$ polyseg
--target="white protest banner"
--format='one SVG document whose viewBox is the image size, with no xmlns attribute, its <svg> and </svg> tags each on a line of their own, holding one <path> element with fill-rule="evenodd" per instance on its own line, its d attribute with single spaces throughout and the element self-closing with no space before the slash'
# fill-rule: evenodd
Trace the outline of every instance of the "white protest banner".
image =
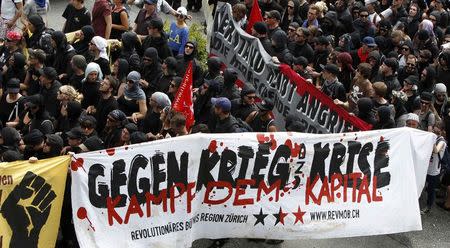
<svg viewBox="0 0 450 248">
<path fill-rule="evenodd" d="M 258 238 L 281 239 L 328 238 L 386 234 L 422 229 L 417 195 L 422 189 L 432 148 L 436 138 L 434 134 L 407 128 L 386 130 L 339 134 L 262 133 L 210 134 L 198 134 L 124 147 L 74 155 L 72 166 L 72 202 L 76 232 L 81 247 L 189 247 L 194 240 L 202 238 Z"/>
<path fill-rule="evenodd" d="M 259 39 L 248 34 L 234 21 L 229 4 L 218 4 L 212 28 L 210 43 L 210 54 L 219 57 L 225 65 L 237 69 L 240 80 L 254 85 L 259 96 L 273 99 L 275 106 L 273 113 L 277 127 L 284 127 L 284 118 L 290 113 L 300 117 L 306 128 L 306 133 L 337 133 L 362 130 L 370 130 L 371 126 L 355 116 L 350 114 L 343 108 L 334 104 L 333 100 L 319 90 L 312 84 L 307 82 L 296 73 L 286 64 L 275 64 L 263 47 Z"/>
</svg>

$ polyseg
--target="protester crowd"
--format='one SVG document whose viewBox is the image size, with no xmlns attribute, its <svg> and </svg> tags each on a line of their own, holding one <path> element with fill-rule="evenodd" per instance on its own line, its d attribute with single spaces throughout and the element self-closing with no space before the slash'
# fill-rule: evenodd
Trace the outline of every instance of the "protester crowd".
<svg viewBox="0 0 450 248">
<path fill-rule="evenodd" d="M 43 159 L 69 153 L 80 153 L 196 133 L 273 132 L 284 130 L 304 132 L 305 128 L 299 117 L 292 115 L 285 116 L 285 126 L 276 126 L 271 112 L 274 107 L 273 99 L 258 96 L 253 82 L 244 82 L 242 87 L 237 87 L 238 71 L 233 67 L 224 68 L 223 63 L 217 56 L 208 58 L 207 67 L 203 68 L 197 57 L 198 49 L 196 41 L 189 40 L 188 11 L 201 11 L 201 1 L 188 1 L 188 8 L 180 7 L 180 1 L 145 0 L 135 20 L 129 20 L 129 9 L 125 0 L 96 0 L 92 11 L 85 8 L 83 0 L 71 0 L 62 15 L 66 20 L 60 31 L 47 28 L 45 14 L 46 1 L 34 0 L 3 0 L 1 6 L 0 37 L 3 41 L 0 53 L 0 88 L 1 160 L 6 162 L 32 158 Z M 435 189 L 442 181 L 450 196 L 450 173 L 442 176 L 440 163 L 450 131 L 450 105 L 448 101 L 450 86 L 450 24 L 448 8 L 450 3 L 445 0 L 422 1 L 394 0 L 336 1 L 262 0 L 259 4 L 264 21 L 256 22 L 252 28 L 252 35 L 258 38 L 275 63 L 287 63 L 297 73 L 331 98 L 339 105 L 377 129 L 383 129 L 406 126 L 438 134 L 428 172 L 428 202 L 423 212 L 428 213 L 435 200 Z M 195 123 L 189 131 L 186 127 L 186 116 L 170 109 L 189 63 L 193 65 L 193 104 Z M 245 29 L 254 4 L 253 0 L 231 1 L 235 21 Z M 71 210 L 69 205 L 63 212 L 61 247 L 73 246 L 76 240 L 69 216 Z M 175 16 L 169 32 L 165 32 L 161 12 Z M 450 210 L 450 197 L 448 196 L 442 208 Z M 108 39 L 118 39 L 120 43 L 109 44 Z"/>
</svg>

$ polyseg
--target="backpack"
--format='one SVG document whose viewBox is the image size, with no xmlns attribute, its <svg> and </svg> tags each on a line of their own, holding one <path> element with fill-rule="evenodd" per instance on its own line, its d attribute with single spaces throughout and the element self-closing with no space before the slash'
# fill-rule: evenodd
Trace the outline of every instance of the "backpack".
<svg viewBox="0 0 450 248">
<path fill-rule="evenodd" d="M 445 147 L 445 149 L 442 158 L 441 157 L 439 152 L 438 154 L 439 162 L 439 166 L 442 170 L 446 172 L 450 172 L 450 155 L 447 144 Z M 438 142 L 443 139 L 442 137 L 442 139 L 438 139 Z"/>
</svg>

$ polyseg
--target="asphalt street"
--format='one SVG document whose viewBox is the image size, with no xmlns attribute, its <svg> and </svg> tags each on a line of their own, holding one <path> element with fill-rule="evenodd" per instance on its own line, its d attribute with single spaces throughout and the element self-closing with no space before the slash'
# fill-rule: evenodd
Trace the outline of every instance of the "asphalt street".
<svg viewBox="0 0 450 248">
<path fill-rule="evenodd" d="M 419 231 L 396 234 L 375 236 L 316 240 L 296 240 L 286 241 L 280 245 L 269 245 L 262 243 L 253 243 L 243 239 L 230 239 L 224 247 L 229 248 L 246 247 L 244 248 L 263 247 L 270 247 L 295 248 L 299 247 L 320 248 L 330 247 L 337 248 L 345 248 L 350 247 L 354 248 L 397 247 L 423 247 L 450 248 L 450 212 L 446 212 L 438 207 L 434 207 L 430 213 L 422 217 L 423 230 Z M 50 13 L 48 15 L 49 26 L 57 30 L 61 29 L 64 22 L 62 14 L 68 1 L 60 0 L 52 0 Z M 197 13 L 190 13 L 193 17 L 190 22 L 194 22 L 199 23 L 206 20 L 202 11 Z M 206 248 L 213 242 L 209 240 L 199 240 L 194 243 L 193 247 L 198 248 Z M 138 7 L 132 6 L 130 16 L 131 23 L 133 22 L 138 11 Z M 94 1 L 92 0 L 85 0 L 86 6 L 91 10 Z M 172 20 L 166 15 L 162 15 L 163 20 Z M 371 223 L 367 223 L 366 228 L 370 228 Z M 187 2 L 183 0 L 184 5 Z"/>
</svg>

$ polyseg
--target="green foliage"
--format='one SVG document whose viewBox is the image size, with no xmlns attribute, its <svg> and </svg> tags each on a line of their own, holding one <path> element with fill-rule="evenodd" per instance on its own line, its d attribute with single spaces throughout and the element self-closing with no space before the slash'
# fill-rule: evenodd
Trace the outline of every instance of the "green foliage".
<svg viewBox="0 0 450 248">
<path fill-rule="evenodd" d="M 189 40 L 197 42 L 198 59 L 203 69 L 206 69 L 207 67 L 206 65 L 208 57 L 207 44 L 207 38 L 205 34 L 205 29 L 203 25 L 196 23 L 192 23 L 189 28 Z"/>
</svg>

